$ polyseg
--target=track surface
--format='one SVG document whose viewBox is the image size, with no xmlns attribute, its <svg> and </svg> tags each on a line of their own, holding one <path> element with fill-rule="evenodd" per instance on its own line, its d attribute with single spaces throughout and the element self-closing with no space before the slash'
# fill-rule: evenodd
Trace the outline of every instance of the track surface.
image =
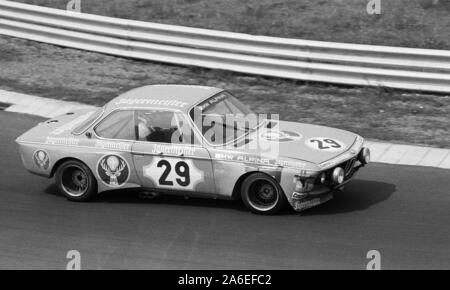
<svg viewBox="0 0 450 290">
<path fill-rule="evenodd" d="M 116 269 L 120 268 L 147 269 L 319 269 L 337 268 L 354 269 L 365 269 L 367 262 L 366 253 L 373 249 L 381 251 L 381 265 L 383 269 L 440 268 L 450 269 L 450 171 L 426 168 L 373 164 L 359 172 L 354 181 L 328 203 L 300 214 L 288 210 L 278 216 L 260 216 L 248 213 L 239 202 L 193 199 L 186 200 L 178 197 L 161 197 L 154 201 L 140 199 L 134 192 L 111 192 L 100 196 L 96 201 L 89 203 L 73 203 L 58 195 L 52 181 L 28 174 L 22 167 L 14 139 L 42 119 L 35 117 L 4 112 L 0 112 L 0 157 L 0 268 L 36 269 L 41 268 L 66 269 L 66 252 L 73 249 L 80 251 L 82 269 Z"/>
</svg>

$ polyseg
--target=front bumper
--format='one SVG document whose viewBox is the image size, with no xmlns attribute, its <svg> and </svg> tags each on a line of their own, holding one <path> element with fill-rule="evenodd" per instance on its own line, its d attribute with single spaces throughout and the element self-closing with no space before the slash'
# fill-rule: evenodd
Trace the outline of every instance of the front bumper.
<svg viewBox="0 0 450 290">
<path fill-rule="evenodd" d="M 326 185 L 320 184 L 314 186 L 314 189 L 308 192 L 298 193 L 300 192 L 293 192 L 291 199 L 291 204 L 295 211 L 300 212 L 324 203 L 332 199 L 335 191 L 340 190 L 351 180 L 354 175 L 360 168 L 364 166 L 363 164 L 358 164 L 352 163 L 353 167 L 347 168 L 344 182 L 338 185 L 332 185 L 330 184 Z"/>
<path fill-rule="evenodd" d="M 332 199 L 333 197 L 333 192 L 332 190 L 320 195 L 318 195 L 305 197 L 305 198 L 298 200 L 293 199 L 292 201 L 292 205 L 295 211 L 300 212 L 324 203 Z"/>
</svg>

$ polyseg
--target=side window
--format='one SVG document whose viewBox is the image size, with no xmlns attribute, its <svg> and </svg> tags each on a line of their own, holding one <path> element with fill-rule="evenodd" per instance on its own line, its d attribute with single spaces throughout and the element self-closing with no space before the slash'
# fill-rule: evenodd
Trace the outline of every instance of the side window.
<svg viewBox="0 0 450 290">
<path fill-rule="evenodd" d="M 225 102 L 226 101 L 222 101 L 217 103 L 210 108 L 209 107 L 209 111 L 213 113 L 213 114 L 217 114 L 222 115 L 231 114 L 233 113 L 230 109 Z"/>
<path fill-rule="evenodd" d="M 177 135 L 172 137 L 175 139 L 175 141 L 177 137 L 179 141 L 179 143 L 186 144 L 198 144 L 198 140 L 195 136 L 192 128 L 190 124 L 185 118 L 180 116 L 179 120 L 178 121 L 178 130 L 174 133 Z"/>
<path fill-rule="evenodd" d="M 95 131 L 97 135 L 103 138 L 114 139 L 131 140 L 135 140 L 134 111 L 117 111 L 108 116 L 103 120 L 96 126 Z"/>
<path fill-rule="evenodd" d="M 177 115 L 173 112 L 153 110 L 147 110 L 145 111 L 137 111 L 137 124 L 138 140 L 141 141 L 157 142 L 162 143 L 187 144 L 193 144 L 194 141 L 192 131 L 188 123 L 180 121 L 179 115 Z"/>
</svg>

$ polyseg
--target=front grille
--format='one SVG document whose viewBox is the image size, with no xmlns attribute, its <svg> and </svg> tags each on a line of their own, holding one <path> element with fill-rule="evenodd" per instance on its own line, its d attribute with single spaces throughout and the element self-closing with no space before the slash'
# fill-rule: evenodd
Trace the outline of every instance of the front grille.
<svg viewBox="0 0 450 290">
<path fill-rule="evenodd" d="M 353 158 L 347 161 L 342 164 L 342 168 L 344 168 L 345 176 L 347 177 L 351 173 L 356 161 L 356 158 Z"/>
<path fill-rule="evenodd" d="M 352 168 L 347 175 L 346 174 L 345 180 L 351 179 L 358 169 L 356 168 Z"/>
<path fill-rule="evenodd" d="M 358 169 L 354 167 L 356 163 L 357 159 L 357 157 L 353 157 L 355 158 L 350 159 L 331 168 L 325 171 L 327 177 L 327 181 L 324 185 L 332 185 L 331 178 L 333 170 L 337 167 L 340 167 L 344 169 L 344 173 L 345 179 L 343 180 L 350 180 L 357 170 Z M 315 181 L 315 185 L 319 185 L 321 184 L 319 176 Z"/>
</svg>

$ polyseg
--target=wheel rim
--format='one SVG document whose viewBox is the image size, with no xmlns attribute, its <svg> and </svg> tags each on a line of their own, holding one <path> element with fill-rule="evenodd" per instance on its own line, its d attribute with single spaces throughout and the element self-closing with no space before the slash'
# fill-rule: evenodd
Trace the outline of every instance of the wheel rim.
<svg viewBox="0 0 450 290">
<path fill-rule="evenodd" d="M 79 197 L 86 193 L 88 189 L 88 177 L 84 169 L 78 166 L 72 166 L 68 167 L 63 171 L 62 176 L 61 184 L 63 188 L 67 194 L 73 197 Z"/>
<path fill-rule="evenodd" d="M 275 207 L 277 203 L 279 198 L 278 194 L 278 190 L 273 182 L 263 179 L 257 180 L 252 183 L 249 188 L 248 193 L 248 200 L 251 205 L 256 209 L 260 211 L 266 211 L 270 210 Z"/>
</svg>

